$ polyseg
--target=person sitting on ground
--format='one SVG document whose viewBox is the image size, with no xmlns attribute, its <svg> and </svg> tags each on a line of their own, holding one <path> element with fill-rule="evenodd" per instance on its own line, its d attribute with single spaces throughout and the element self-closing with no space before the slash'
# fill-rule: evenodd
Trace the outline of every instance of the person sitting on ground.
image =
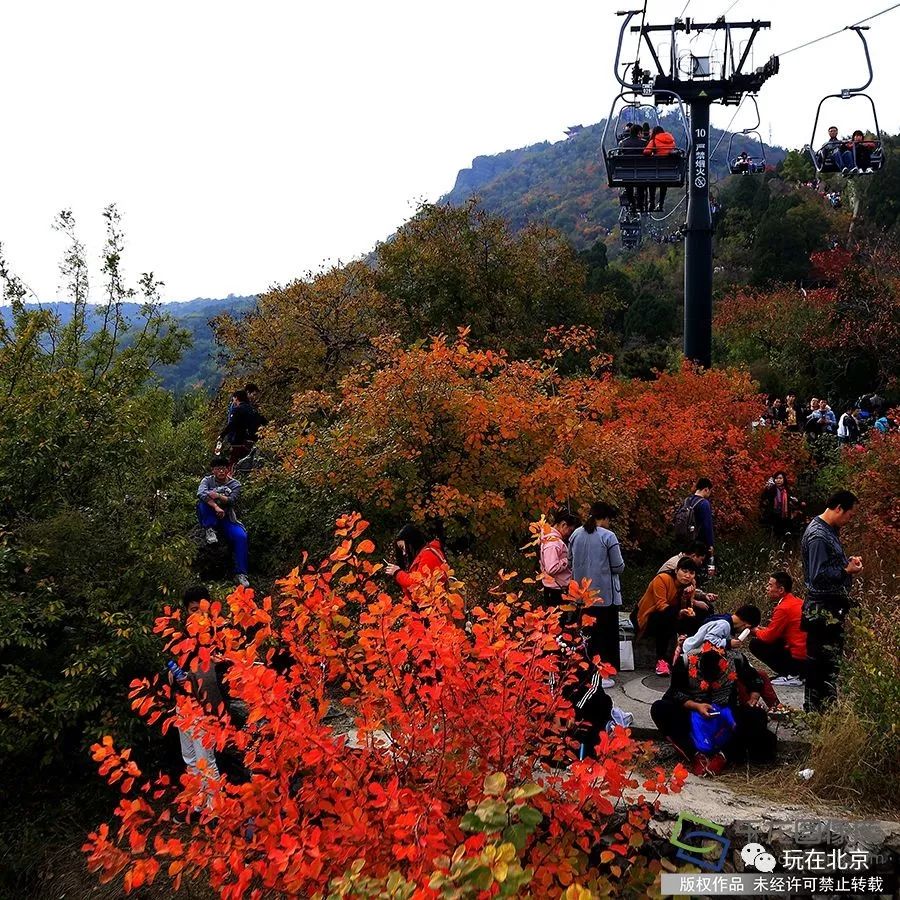
<svg viewBox="0 0 900 900">
<path fill-rule="evenodd" d="M 746 642 L 732 636 L 732 632 L 739 634 L 746 630 L 751 630 L 761 623 L 761 613 L 758 607 L 750 604 L 742 605 L 734 614 L 724 614 L 712 616 L 698 628 L 694 635 L 685 637 L 683 644 L 683 652 L 687 654 L 695 650 L 705 642 L 724 649 L 741 649 Z"/>
<path fill-rule="evenodd" d="M 688 556 L 678 561 L 674 573 L 657 574 L 652 580 L 631 616 L 636 638 L 653 637 L 656 645 L 656 675 L 667 676 L 671 671 L 669 663 L 677 634 L 686 630 L 686 620 L 692 620 L 696 614 L 691 604 L 694 591 L 697 566 Z"/>
<path fill-rule="evenodd" d="M 681 552 L 671 557 L 658 569 L 657 574 L 667 573 L 674 574 L 678 563 L 681 559 L 686 557 L 691 559 L 697 567 L 696 584 L 699 585 L 706 564 L 707 552 L 705 543 L 701 541 L 689 541 Z M 718 594 L 705 592 L 698 585 L 692 597 L 692 605 L 698 617 L 704 617 L 713 612 L 714 604 L 718 599 Z"/>
<path fill-rule="evenodd" d="M 572 705 L 575 717 L 570 736 L 581 745 L 580 755 L 595 758 L 600 734 L 607 726 L 611 719 L 613 704 L 611 699 L 604 691 L 600 670 L 594 665 L 585 635 L 578 629 L 573 635 L 560 636 L 560 644 L 566 664 L 562 673 L 564 678 L 563 695 Z"/>
<path fill-rule="evenodd" d="M 618 142 L 618 147 L 629 155 L 642 154 L 647 142 L 641 135 L 641 127 L 635 123 L 629 130 L 628 135 Z M 638 212 L 646 212 L 646 188 L 642 185 L 637 187 L 637 193 L 633 186 L 629 185 L 624 192 L 623 199 L 629 208 Z"/>
<path fill-rule="evenodd" d="M 678 152 L 678 148 L 673 135 L 665 130 L 662 126 L 657 125 L 653 129 L 650 138 L 643 151 L 644 154 L 653 156 L 668 155 Z M 663 211 L 664 203 L 668 188 L 664 186 L 659 187 L 659 197 L 658 206 L 656 202 L 656 186 L 651 186 L 649 190 L 649 207 L 651 211 Z"/>
<path fill-rule="evenodd" d="M 576 516 L 566 511 L 555 515 L 555 524 L 540 536 L 540 563 L 544 605 L 550 607 L 560 606 L 572 579 L 572 573 L 567 542 L 576 528 L 581 524 Z"/>
<path fill-rule="evenodd" d="M 792 593 L 793 579 L 789 573 L 780 571 L 772 574 L 767 583 L 766 594 L 769 600 L 776 603 L 769 624 L 764 627 L 755 628 L 749 646 L 751 653 L 776 672 L 779 677 L 773 679 L 773 684 L 800 686 L 803 682 L 799 676 L 805 675 L 807 662 L 806 634 L 801 625 L 803 601 Z"/>
<path fill-rule="evenodd" d="M 429 542 L 421 529 L 414 524 L 407 524 L 398 533 L 394 542 L 396 563 L 388 563 L 385 567 L 386 574 L 393 578 L 407 596 L 411 596 L 415 584 L 429 577 L 434 570 L 442 570 L 446 581 L 446 570 L 447 562 L 440 541 L 436 539 Z"/>
<path fill-rule="evenodd" d="M 619 641 L 619 614 L 622 604 L 620 578 L 625 566 L 618 538 L 610 528 L 611 521 L 617 514 L 616 508 L 600 500 L 592 505 L 583 525 L 576 529 L 570 540 L 570 555 L 574 580 L 579 583 L 589 581 L 594 597 L 590 605 L 582 612 L 582 626 L 588 636 L 589 651 L 617 670 L 621 667 Z M 614 681 L 605 678 L 604 687 L 613 687 Z"/>
<path fill-rule="evenodd" d="M 235 579 L 242 587 L 249 587 L 248 573 L 248 537 L 245 528 L 237 519 L 236 510 L 241 491 L 241 484 L 230 475 L 229 461 L 221 456 L 215 456 L 210 463 L 211 473 L 201 480 L 197 493 L 198 500 L 196 508 L 198 519 L 205 531 L 207 544 L 216 544 L 222 536 L 232 550 Z"/>
<path fill-rule="evenodd" d="M 680 658 L 673 668 L 671 684 L 665 695 L 651 706 L 651 717 L 664 737 L 668 739 L 692 766 L 693 772 L 698 775 L 712 776 L 720 774 L 729 762 L 747 755 L 758 760 L 770 760 L 774 758 L 777 740 L 774 734 L 768 730 L 766 713 L 752 702 L 740 703 L 737 687 L 739 680 L 743 685 L 748 701 L 758 699 L 762 685 L 755 670 L 743 664 L 740 657 L 732 657 L 709 643 L 705 644 Z M 709 745 L 702 748 L 697 747 L 697 739 L 702 735 Z"/>
<path fill-rule="evenodd" d="M 697 630 L 694 635 L 684 637 L 681 641 L 680 652 L 689 653 L 708 643 L 729 653 L 739 653 L 747 644 L 747 638 L 741 639 L 740 635 L 745 631 L 750 632 L 759 625 L 761 618 L 760 609 L 754 605 L 748 604 L 739 608 L 736 613 L 713 616 L 707 619 Z M 781 703 L 768 675 L 755 669 L 759 688 L 752 692 L 739 690 L 740 702 L 756 706 L 761 696 L 770 714 L 781 716 L 791 713 L 790 709 Z M 742 659 L 737 664 L 750 667 L 750 662 L 741 654 Z"/>
</svg>

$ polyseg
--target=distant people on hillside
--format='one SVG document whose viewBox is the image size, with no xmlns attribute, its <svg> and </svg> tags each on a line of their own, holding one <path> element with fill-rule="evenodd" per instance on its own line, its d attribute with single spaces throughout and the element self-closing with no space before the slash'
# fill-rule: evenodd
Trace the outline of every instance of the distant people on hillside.
<svg viewBox="0 0 900 900">
<path fill-rule="evenodd" d="M 785 410 L 783 402 L 779 397 L 771 396 L 767 405 L 765 414 L 770 426 L 783 425 L 785 421 Z"/>
<path fill-rule="evenodd" d="M 554 526 L 540 536 L 540 561 L 544 603 L 550 607 L 559 606 L 563 601 L 572 578 L 572 570 L 569 558 L 568 540 L 580 523 L 577 517 L 567 511 L 556 514 Z"/>
<path fill-rule="evenodd" d="M 404 526 L 397 534 L 394 544 L 396 562 L 386 564 L 385 569 L 386 574 L 394 579 L 406 595 L 411 596 L 415 584 L 425 578 L 429 577 L 432 572 L 440 569 L 446 571 L 447 561 L 439 539 L 428 540 L 424 532 L 417 526 L 411 523 Z"/>
<path fill-rule="evenodd" d="M 710 478 L 702 477 L 697 480 L 694 493 L 683 500 L 674 517 L 674 536 L 678 545 L 683 546 L 688 542 L 701 540 L 706 544 L 709 561 L 708 572 L 710 576 L 715 575 L 714 556 L 714 526 L 712 505 L 710 500 L 713 486 Z"/>
<path fill-rule="evenodd" d="M 601 501 L 593 504 L 585 521 L 571 536 L 569 547 L 573 578 L 580 583 L 588 579 L 595 598 L 592 604 L 582 612 L 583 626 L 587 633 L 589 651 L 611 665 L 618 671 L 621 665 L 619 647 L 619 625 L 618 616 L 622 603 L 620 577 L 625 567 L 618 538 L 610 528 L 611 521 L 618 513 L 612 505 Z M 611 687 L 614 682 L 610 679 L 604 679 L 604 687 Z"/>
<path fill-rule="evenodd" d="M 859 409 L 857 405 L 852 403 L 847 405 L 838 422 L 837 429 L 837 437 L 839 442 L 843 444 L 853 444 L 857 442 L 860 436 L 860 428 L 857 416 Z"/>
<path fill-rule="evenodd" d="M 797 402 L 796 394 L 791 391 L 786 395 L 784 407 L 784 424 L 787 431 L 795 432 L 799 430 L 800 420 L 800 413 Z"/>
<path fill-rule="evenodd" d="M 227 423 L 220 433 L 216 447 L 216 452 L 221 453 L 223 439 L 229 443 L 229 464 L 233 465 L 248 454 L 258 438 L 258 429 L 268 424 L 268 420 L 261 414 L 251 399 L 251 390 L 255 397 L 257 393 L 255 385 L 249 384 L 247 389 L 236 390 L 232 396 Z"/>
<path fill-rule="evenodd" d="M 216 544 L 222 537 L 232 550 L 235 580 L 244 587 L 249 587 L 248 573 L 248 538 L 246 530 L 237 518 L 236 509 L 241 494 L 241 484 L 231 476 L 229 460 L 221 456 L 215 456 L 210 463 L 211 474 L 201 480 L 198 490 L 197 514 L 200 524 L 205 530 L 207 543 Z"/>
<path fill-rule="evenodd" d="M 811 408 L 807 421 L 805 429 L 807 433 L 815 435 L 834 434 L 837 426 L 836 418 L 826 399 L 820 399 L 817 401 L 812 401 Z"/>
<path fill-rule="evenodd" d="M 847 556 L 840 540 L 840 529 L 853 519 L 857 508 L 857 498 L 851 491 L 840 490 L 828 500 L 826 511 L 812 519 L 803 536 L 801 546 L 806 594 L 803 610 L 802 623 L 807 636 L 807 673 L 805 707 L 807 711 L 819 711 L 836 697 L 838 671 L 844 644 L 844 624 L 850 603 L 849 597 L 853 576 L 863 570 L 863 562 L 860 556 Z"/>
<path fill-rule="evenodd" d="M 650 138 L 643 151 L 645 155 L 667 155 L 677 152 L 678 148 L 674 136 L 658 124 L 652 130 Z M 663 211 L 664 204 L 668 188 L 664 186 L 659 187 L 659 198 L 657 206 L 656 199 L 657 187 L 649 186 L 649 207 L 651 211 Z"/>
<path fill-rule="evenodd" d="M 807 667 L 807 636 L 801 625 L 803 601 L 792 593 L 793 579 L 789 573 L 781 571 L 772 574 L 767 583 L 766 592 L 767 598 L 776 603 L 769 624 L 755 629 L 748 648 L 754 655 L 777 673 L 778 677 L 772 681 L 777 685 L 798 685 L 802 683 L 800 676 L 805 675 Z"/>
<path fill-rule="evenodd" d="M 695 582 L 697 566 L 688 556 L 677 561 L 675 572 L 656 574 L 630 616 L 635 628 L 636 639 L 651 638 L 655 641 L 656 653 L 656 675 L 667 676 L 671 671 L 670 666 L 677 634 L 693 631 L 690 620 L 696 619 L 697 613 L 692 604 L 693 596 L 696 590 Z"/>
<path fill-rule="evenodd" d="M 660 731 L 684 757 L 696 775 L 711 776 L 722 774 L 728 763 L 746 756 L 759 760 L 774 759 L 777 739 L 768 729 L 766 712 L 756 705 L 762 686 L 757 672 L 739 655 L 730 655 L 708 643 L 681 657 L 673 668 L 671 684 L 664 697 L 651 705 L 651 716 Z M 748 702 L 741 703 L 738 688 L 740 682 Z"/>
<path fill-rule="evenodd" d="M 760 503 L 762 523 L 770 528 L 775 535 L 782 538 L 799 527 L 803 519 L 803 511 L 805 504 L 797 497 L 791 494 L 787 474 L 783 471 L 779 471 L 769 478 L 763 490 Z"/>
</svg>

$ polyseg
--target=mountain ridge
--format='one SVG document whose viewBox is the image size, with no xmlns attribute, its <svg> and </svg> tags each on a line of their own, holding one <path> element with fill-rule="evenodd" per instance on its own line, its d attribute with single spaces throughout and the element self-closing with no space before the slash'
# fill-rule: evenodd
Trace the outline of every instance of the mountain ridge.
<svg viewBox="0 0 900 900">
<path fill-rule="evenodd" d="M 475 156 L 470 167 L 458 171 L 453 188 L 439 199 L 438 203 L 459 206 L 476 197 L 483 208 L 506 219 L 516 231 L 530 223 L 542 222 L 560 230 L 580 250 L 586 249 L 598 239 L 606 236 L 619 219 L 618 191 L 608 187 L 600 148 L 605 120 L 601 120 L 560 141 L 546 141 L 498 153 Z M 711 195 L 715 196 L 716 184 L 729 176 L 727 155 L 729 144 L 734 155 L 744 151 L 759 153 L 759 143 L 741 133 L 710 128 L 710 142 L 716 151 L 710 155 Z M 786 148 L 763 143 L 767 165 L 776 166 L 787 154 Z M 669 197 L 674 198 L 680 191 L 670 190 Z M 667 209 L 675 206 L 671 199 Z"/>
</svg>

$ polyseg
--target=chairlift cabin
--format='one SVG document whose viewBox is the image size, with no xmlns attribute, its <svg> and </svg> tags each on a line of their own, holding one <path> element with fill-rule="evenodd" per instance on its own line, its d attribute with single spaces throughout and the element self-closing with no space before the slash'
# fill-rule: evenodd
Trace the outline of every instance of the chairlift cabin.
<svg viewBox="0 0 900 900">
<path fill-rule="evenodd" d="M 751 94 L 751 99 L 755 108 L 757 121 L 755 124 L 736 133 L 732 132 L 729 142 L 727 157 L 731 174 L 756 174 L 765 172 L 766 164 L 765 147 L 759 129 L 761 123 L 758 106 L 756 99 Z M 752 152 L 748 150 L 737 153 L 734 146 L 735 137 L 746 138 L 753 144 Z"/>
<path fill-rule="evenodd" d="M 859 88 L 845 88 L 838 93 L 826 95 L 818 104 L 810 142 L 804 149 L 809 156 L 817 173 L 863 174 L 871 174 L 883 168 L 885 161 L 883 144 L 874 101 L 870 95 L 865 92 L 873 80 L 873 70 L 867 42 L 863 33 L 868 27 L 854 26 L 847 29 L 855 32 L 862 42 L 868 70 L 868 80 Z M 874 126 L 873 137 L 868 137 L 864 131 L 857 129 L 852 134 L 862 134 L 862 139 L 830 137 L 816 150 L 816 141 L 823 105 L 832 100 L 849 100 L 862 97 L 870 107 Z"/>
<path fill-rule="evenodd" d="M 604 128 L 602 146 L 610 188 L 661 187 L 683 187 L 685 183 L 687 160 L 690 149 L 690 133 L 682 99 L 672 91 L 654 91 L 648 84 L 645 95 L 634 90 L 623 91 L 614 100 Z M 652 105 L 657 124 L 659 120 L 658 108 L 661 103 L 677 105 L 680 127 L 684 134 L 684 144 L 671 153 L 660 155 L 645 154 L 642 148 L 618 147 L 619 135 L 618 131 L 624 110 L 645 110 L 651 105 L 646 101 L 646 96 L 654 96 L 655 101 Z M 616 123 L 611 130 L 611 123 Z"/>
<path fill-rule="evenodd" d="M 627 219 L 620 221 L 620 230 L 623 247 L 627 249 L 634 249 L 640 246 L 642 238 L 642 225 L 639 217 L 636 219 Z"/>
</svg>

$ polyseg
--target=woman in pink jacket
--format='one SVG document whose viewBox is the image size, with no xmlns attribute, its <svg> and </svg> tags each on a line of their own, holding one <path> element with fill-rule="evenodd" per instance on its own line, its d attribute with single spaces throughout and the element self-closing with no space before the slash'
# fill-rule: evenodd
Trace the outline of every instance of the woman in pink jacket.
<svg viewBox="0 0 900 900">
<path fill-rule="evenodd" d="M 541 581 L 543 589 L 545 607 L 560 606 L 573 578 L 568 556 L 568 539 L 581 522 L 571 513 L 561 513 L 555 517 L 555 525 L 541 535 L 540 546 Z"/>
</svg>

